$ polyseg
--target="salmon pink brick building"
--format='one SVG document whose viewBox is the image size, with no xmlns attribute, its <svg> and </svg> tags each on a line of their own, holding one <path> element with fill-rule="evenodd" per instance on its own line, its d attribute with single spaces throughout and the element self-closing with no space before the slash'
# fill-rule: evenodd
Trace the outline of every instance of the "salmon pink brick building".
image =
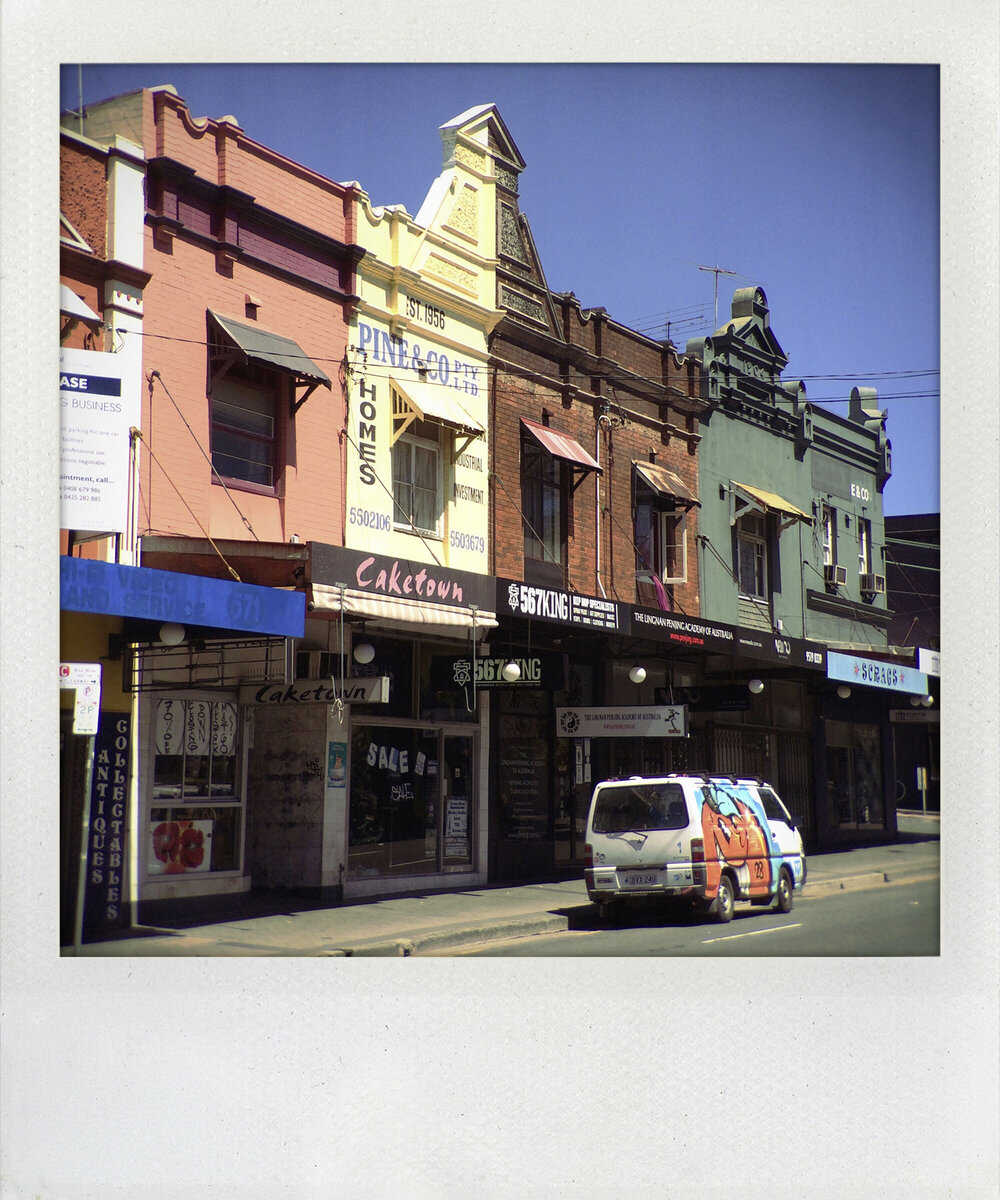
<svg viewBox="0 0 1000 1200">
<path fill-rule="evenodd" d="M 63 208 L 63 266 L 79 285 L 71 295 L 103 321 L 101 349 L 129 364 L 136 402 L 127 436 L 127 498 L 122 529 L 102 539 L 70 527 L 64 535 L 63 610 L 118 620 L 104 657 L 131 702 L 131 838 L 125 886 L 133 907 L 246 889 L 260 872 L 321 887 L 322 858 L 308 769 L 296 771 L 278 839 L 262 801 L 254 802 L 254 707 L 241 687 L 293 680 L 286 639 L 302 635 L 311 543 L 341 545 L 344 527 L 344 363 L 356 290 L 355 189 L 335 183 L 251 140 L 232 116 L 196 117 L 169 85 L 119 96 L 63 118 Z M 131 187 L 107 188 L 126 163 Z M 119 264 L 115 248 L 127 247 L 130 259 Z M 70 336 L 82 337 L 87 323 L 78 321 Z"/>
</svg>

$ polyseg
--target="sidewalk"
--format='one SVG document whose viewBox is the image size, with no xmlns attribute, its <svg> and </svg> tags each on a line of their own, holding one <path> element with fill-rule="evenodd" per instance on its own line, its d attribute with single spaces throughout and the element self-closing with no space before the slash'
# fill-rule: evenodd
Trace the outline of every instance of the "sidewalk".
<svg viewBox="0 0 1000 1200">
<path fill-rule="evenodd" d="M 289 895 L 287 911 L 273 915 L 233 919 L 189 929 L 145 928 L 121 939 L 83 944 L 81 957 L 171 956 L 402 956 L 445 951 L 476 943 L 576 929 L 597 928 L 598 918 L 581 879 L 510 887 L 470 889 L 430 895 L 400 897 L 320 909 L 298 908 L 296 898 Z M 873 888 L 940 875 L 936 820 L 913 816 L 918 828 L 901 827 L 901 840 L 894 844 L 809 857 L 807 884 L 795 903 L 841 891 Z M 72 957 L 72 946 L 61 951 Z"/>
</svg>

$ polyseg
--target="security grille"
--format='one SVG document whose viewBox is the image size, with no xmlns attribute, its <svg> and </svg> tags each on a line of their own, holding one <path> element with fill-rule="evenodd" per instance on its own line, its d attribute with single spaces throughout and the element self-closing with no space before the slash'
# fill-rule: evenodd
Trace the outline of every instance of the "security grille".
<svg viewBox="0 0 1000 1200">
<path fill-rule="evenodd" d="M 285 638 L 264 638 L 221 641 L 190 641 L 177 646 L 135 643 L 125 649 L 123 672 L 123 690 L 128 693 L 180 688 L 231 687 L 258 682 L 279 682 L 285 679 Z"/>
</svg>

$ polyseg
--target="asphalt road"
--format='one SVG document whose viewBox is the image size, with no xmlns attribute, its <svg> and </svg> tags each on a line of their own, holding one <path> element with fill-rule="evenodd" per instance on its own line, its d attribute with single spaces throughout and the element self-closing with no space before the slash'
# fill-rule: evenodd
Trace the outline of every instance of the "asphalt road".
<svg viewBox="0 0 1000 1200">
<path fill-rule="evenodd" d="M 653 906 L 639 909 L 605 929 L 596 918 L 588 927 L 557 934 L 537 936 L 451 952 L 474 956 L 538 957 L 613 956 L 782 956 L 926 956 L 939 954 L 939 884 L 937 880 L 899 884 L 797 900 L 791 912 L 784 914 L 739 904 L 733 921 L 727 925 L 683 911 L 671 912 Z"/>
</svg>

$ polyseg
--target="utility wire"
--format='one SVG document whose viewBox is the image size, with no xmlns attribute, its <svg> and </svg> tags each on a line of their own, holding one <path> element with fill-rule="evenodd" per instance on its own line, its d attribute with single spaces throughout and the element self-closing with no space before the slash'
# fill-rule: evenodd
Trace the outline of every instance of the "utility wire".
<svg viewBox="0 0 1000 1200">
<path fill-rule="evenodd" d="M 183 413 L 164 383 L 158 370 L 153 370 L 148 377 L 149 387 L 151 394 L 154 379 L 158 382 L 167 395 L 198 448 L 208 463 L 212 472 L 218 480 L 228 498 L 235 508 L 243 523 L 255 540 L 259 540 L 249 521 L 240 509 L 210 457 L 205 451 Z"/>
<path fill-rule="evenodd" d="M 141 431 L 136 427 L 132 427 L 131 432 L 132 436 L 141 441 L 145 446 L 150 456 L 160 469 L 177 494 L 183 504 L 232 576 L 237 582 L 241 582 L 240 577 L 223 555 L 172 479 L 170 475 L 159 461 Z"/>
</svg>

